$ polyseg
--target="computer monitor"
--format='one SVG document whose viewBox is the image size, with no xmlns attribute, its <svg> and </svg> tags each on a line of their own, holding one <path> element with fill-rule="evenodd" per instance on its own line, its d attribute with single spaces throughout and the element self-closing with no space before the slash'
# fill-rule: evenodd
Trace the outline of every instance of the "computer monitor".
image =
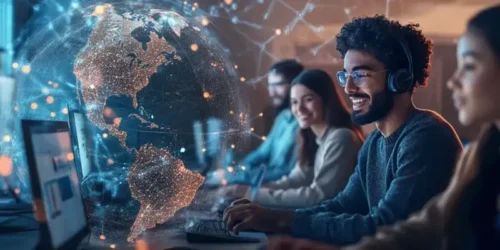
<svg viewBox="0 0 500 250">
<path fill-rule="evenodd" d="M 87 136 L 85 122 L 86 124 L 86 118 L 84 114 L 77 110 L 73 110 L 69 109 L 68 115 L 69 117 L 69 123 L 71 139 L 72 139 L 73 151 L 75 154 L 75 162 L 77 166 L 77 172 L 81 181 L 85 179 L 91 171 L 92 167 L 90 156 L 88 152 L 88 140 Z"/>
<path fill-rule="evenodd" d="M 22 127 L 30 176 L 36 219 L 40 225 L 40 233 L 38 249 L 70 249 L 79 244 L 88 235 L 89 231 L 80 189 L 79 180 L 75 164 L 75 158 L 72 145 L 69 126 L 67 122 L 22 120 Z"/>
</svg>

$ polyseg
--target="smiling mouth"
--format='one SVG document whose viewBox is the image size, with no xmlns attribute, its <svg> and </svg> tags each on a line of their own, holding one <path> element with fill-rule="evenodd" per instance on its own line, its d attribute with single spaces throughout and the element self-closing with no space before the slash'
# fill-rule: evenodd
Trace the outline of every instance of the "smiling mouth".
<svg viewBox="0 0 500 250">
<path fill-rule="evenodd" d="M 368 99 L 369 98 L 361 97 L 352 97 L 350 98 L 353 104 L 353 108 L 354 110 L 358 110 L 360 109 L 367 103 Z"/>
</svg>

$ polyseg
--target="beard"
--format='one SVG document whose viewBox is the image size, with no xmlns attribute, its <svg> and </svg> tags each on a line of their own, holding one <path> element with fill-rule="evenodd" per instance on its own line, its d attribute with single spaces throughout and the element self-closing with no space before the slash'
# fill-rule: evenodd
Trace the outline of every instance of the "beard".
<svg viewBox="0 0 500 250">
<path fill-rule="evenodd" d="M 356 124 L 361 125 L 365 125 L 379 120 L 385 117 L 389 112 L 392 108 L 394 104 L 393 98 L 393 94 L 388 91 L 389 90 L 385 90 L 377 93 L 373 96 L 372 101 L 367 112 L 363 113 L 360 111 L 354 111 L 351 115 L 351 120 Z M 366 95 L 355 94 L 349 96 L 356 97 L 369 97 Z"/>
</svg>

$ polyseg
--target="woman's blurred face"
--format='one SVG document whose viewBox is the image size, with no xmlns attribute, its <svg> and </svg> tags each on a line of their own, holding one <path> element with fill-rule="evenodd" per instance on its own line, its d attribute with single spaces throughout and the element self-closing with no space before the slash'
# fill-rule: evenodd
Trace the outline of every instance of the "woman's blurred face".
<svg viewBox="0 0 500 250">
<path fill-rule="evenodd" d="M 492 121 L 500 118 L 500 58 L 497 58 L 487 42 L 480 32 L 470 29 L 460 38 L 457 48 L 457 54 L 458 66 L 455 72 L 447 84 L 448 88 L 453 91 L 453 102 L 459 113 L 459 120 L 463 125 L 467 125 Z"/>
<path fill-rule="evenodd" d="M 323 114 L 323 106 L 321 97 L 316 94 L 316 93 L 305 86 L 301 84 L 297 84 L 292 87 L 291 92 L 291 108 L 292 112 L 298 121 L 301 128 L 308 128 L 312 125 L 324 123 Z"/>
</svg>

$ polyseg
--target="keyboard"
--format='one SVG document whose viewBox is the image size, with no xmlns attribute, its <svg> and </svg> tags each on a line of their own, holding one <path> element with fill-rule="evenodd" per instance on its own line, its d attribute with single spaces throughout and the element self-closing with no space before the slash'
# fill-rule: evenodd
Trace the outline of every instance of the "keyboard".
<svg viewBox="0 0 500 250">
<path fill-rule="evenodd" d="M 186 229 L 187 237 L 187 241 L 193 243 L 256 243 L 261 241 L 256 238 L 251 238 L 236 234 L 228 230 L 222 220 L 215 219 L 213 220 L 200 220 L 189 223 Z"/>
</svg>

